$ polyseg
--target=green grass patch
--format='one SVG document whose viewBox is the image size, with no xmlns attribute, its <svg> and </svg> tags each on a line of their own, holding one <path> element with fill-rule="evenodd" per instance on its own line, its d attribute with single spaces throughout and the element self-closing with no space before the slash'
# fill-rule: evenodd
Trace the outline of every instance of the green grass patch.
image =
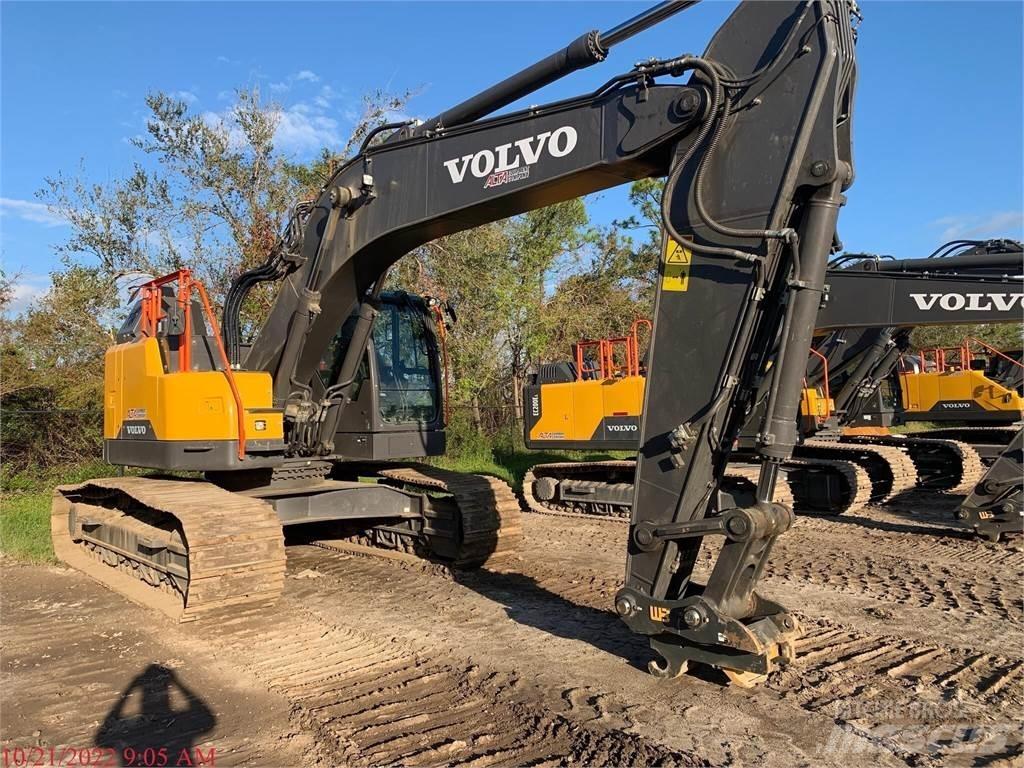
<svg viewBox="0 0 1024 768">
<path fill-rule="evenodd" d="M 5 466 L 2 472 L 2 496 L 0 500 L 0 552 L 22 561 L 39 563 L 54 562 L 50 530 L 50 511 L 53 488 L 59 485 L 81 482 L 91 478 L 115 476 L 118 468 L 103 462 L 95 461 L 67 467 L 48 468 L 43 470 L 25 469 L 14 471 Z"/>
<path fill-rule="evenodd" d="M 913 434 L 922 432 L 947 426 L 936 422 L 912 422 L 907 424 L 891 426 L 890 432 L 894 434 Z"/>
<path fill-rule="evenodd" d="M 54 562 L 50 531 L 50 519 L 51 493 L 41 492 L 5 494 L 0 513 L 0 551 L 17 559 L 29 562 L 39 563 Z"/>
<path fill-rule="evenodd" d="M 490 451 L 454 456 L 447 456 L 432 458 L 431 463 L 454 471 L 495 476 L 508 482 L 517 493 L 521 490 L 523 477 L 530 468 L 539 464 L 573 461 L 597 461 L 631 459 L 635 458 L 635 453 L 623 451 L 590 452 L 578 451 L 531 451 L 523 449 L 506 449 L 496 448 Z"/>
</svg>

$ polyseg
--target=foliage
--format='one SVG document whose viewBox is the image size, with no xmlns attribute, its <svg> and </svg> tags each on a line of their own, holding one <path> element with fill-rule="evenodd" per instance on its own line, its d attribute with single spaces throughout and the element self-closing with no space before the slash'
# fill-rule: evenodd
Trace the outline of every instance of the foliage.
<svg viewBox="0 0 1024 768">
<path fill-rule="evenodd" d="M 71 236 L 56 249 L 67 258 L 89 256 L 107 276 L 161 275 L 187 265 L 205 284 L 212 296 L 222 297 L 238 273 L 263 263 L 296 202 L 314 195 L 329 174 L 373 128 L 403 106 L 408 94 L 396 96 L 380 91 L 365 96 L 363 114 L 339 155 L 325 150 L 318 162 L 308 166 L 294 164 L 275 148 L 275 137 L 283 114 L 277 104 L 263 104 L 259 90 L 239 90 L 234 105 L 222 116 L 192 113 L 184 101 L 156 91 L 145 98 L 149 113 L 146 135 L 130 141 L 143 155 L 128 176 L 103 185 L 88 182 L 83 175 L 49 177 L 38 196 L 71 225 Z M 242 314 L 244 328 L 254 327 L 266 315 L 274 296 L 271 287 L 261 286 L 251 293 Z"/>
<path fill-rule="evenodd" d="M 999 350 L 1020 350 L 1024 341 L 1024 324 L 976 324 L 970 325 L 923 327 L 915 328 L 911 337 L 911 342 L 914 349 L 922 349 L 938 347 L 951 347 L 958 346 L 968 337 L 975 338 Z"/>
<path fill-rule="evenodd" d="M 0 325 L 0 354 L 3 360 L 0 381 L 0 407 L 2 411 L 2 459 L 7 471 L 71 462 L 99 455 L 103 404 L 103 354 L 114 338 L 110 320 L 117 301 L 114 286 L 99 268 L 68 264 L 65 270 L 51 274 L 52 288 L 17 319 L 4 319 Z"/>
<path fill-rule="evenodd" d="M 50 518 L 53 487 L 57 485 L 77 483 L 96 477 L 110 476 L 116 473 L 117 468 L 99 461 L 77 463 L 67 466 L 44 468 L 32 467 L 20 472 L 11 472 L 9 466 L 5 466 L 2 475 L 2 499 L 0 511 L 0 552 L 18 559 L 34 562 L 52 562 L 54 558 L 51 541 Z"/>
</svg>

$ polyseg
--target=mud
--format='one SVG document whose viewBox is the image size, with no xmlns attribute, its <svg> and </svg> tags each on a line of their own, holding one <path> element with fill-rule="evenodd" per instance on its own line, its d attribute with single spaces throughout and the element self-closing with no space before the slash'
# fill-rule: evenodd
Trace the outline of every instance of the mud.
<svg viewBox="0 0 1024 768">
<path fill-rule="evenodd" d="M 883 509 L 870 507 L 838 518 L 802 518 L 776 545 L 762 590 L 798 613 L 805 631 L 795 663 L 752 692 L 729 687 L 719 671 L 697 668 L 676 681 L 657 681 L 643 671 L 651 651 L 610 612 L 624 569 L 624 523 L 524 513 L 522 554 L 495 571 L 458 572 L 395 552 L 384 556 L 343 543 L 290 541 L 283 599 L 266 614 L 191 630 L 172 626 L 71 571 L 3 565 L 3 744 L 75 744 L 113 738 L 102 726 L 138 673 L 155 664 L 170 671 L 217 716 L 213 728 L 183 716 L 181 726 L 156 718 L 151 736 L 218 748 L 222 764 L 291 765 L 889 765 L 984 765 L 1021 763 L 1024 696 L 1024 550 L 1019 541 L 995 546 L 950 529 L 943 505 L 953 501 L 911 495 Z M 698 575 L 706 573 L 713 555 L 704 553 Z"/>
</svg>

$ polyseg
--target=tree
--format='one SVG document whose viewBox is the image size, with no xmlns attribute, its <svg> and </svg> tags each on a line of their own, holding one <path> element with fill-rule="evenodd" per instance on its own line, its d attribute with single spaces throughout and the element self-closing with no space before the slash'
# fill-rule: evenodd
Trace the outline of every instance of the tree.
<svg viewBox="0 0 1024 768">
<path fill-rule="evenodd" d="M 19 317 L 5 320 L 0 330 L 3 377 L 0 381 L 0 407 L 3 413 L 3 461 L 6 468 L 21 469 L 99 457 L 103 406 L 103 354 L 113 340 L 114 310 L 117 304 L 116 286 L 99 268 L 67 264 L 65 269 L 51 273 L 52 287 Z"/>
<path fill-rule="evenodd" d="M 409 94 L 393 95 L 378 90 L 364 98 L 364 112 L 341 151 L 325 149 L 318 160 L 307 167 L 290 161 L 274 146 L 282 112 L 276 104 L 263 104 L 258 91 L 239 90 L 235 104 L 220 118 L 192 113 L 185 102 L 158 91 L 145 99 L 150 112 L 145 136 L 130 141 L 145 156 L 126 177 L 104 185 L 87 182 L 82 175 L 49 177 L 38 196 L 71 225 L 71 236 L 57 250 L 68 258 L 91 256 L 105 274 L 114 275 L 139 272 L 157 276 L 188 265 L 218 301 L 236 275 L 264 261 L 297 200 L 313 196 L 329 175 L 374 127 L 403 106 Z M 251 293 L 243 312 L 243 328 L 256 327 L 268 311 L 274 295 L 273 286 L 262 286 Z"/>
</svg>

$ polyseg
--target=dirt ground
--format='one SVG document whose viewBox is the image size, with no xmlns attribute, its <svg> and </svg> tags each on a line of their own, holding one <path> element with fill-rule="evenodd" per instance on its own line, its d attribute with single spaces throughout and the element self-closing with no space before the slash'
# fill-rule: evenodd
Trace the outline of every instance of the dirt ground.
<svg viewBox="0 0 1024 768">
<path fill-rule="evenodd" d="M 8 766 L 16 746 L 50 766 L 50 746 L 100 749 L 108 764 L 156 764 L 129 750 L 168 748 L 167 766 L 215 752 L 216 764 L 289 765 L 832 765 L 839 766 L 1024 764 L 1024 612 L 1024 546 L 982 542 L 948 529 L 948 501 L 922 497 L 833 519 L 802 518 L 776 545 L 763 591 L 799 614 L 805 632 L 795 664 L 752 692 L 727 686 L 715 670 L 698 669 L 675 681 L 657 681 L 644 671 L 651 651 L 611 613 L 612 597 L 621 580 L 626 526 L 618 521 L 525 514 L 523 557 L 507 572 L 454 573 L 436 565 L 293 542 L 289 550 L 285 596 L 269 616 L 213 627 L 174 626 L 69 570 L 2 563 L 2 739 Z"/>
</svg>

